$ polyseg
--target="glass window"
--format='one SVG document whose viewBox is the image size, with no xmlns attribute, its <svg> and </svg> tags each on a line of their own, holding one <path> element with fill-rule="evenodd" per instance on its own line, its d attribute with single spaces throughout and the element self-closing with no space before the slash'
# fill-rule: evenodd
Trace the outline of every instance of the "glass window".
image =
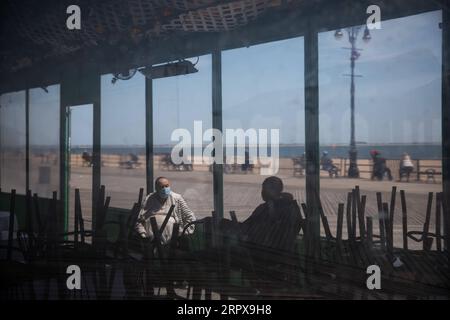
<svg viewBox="0 0 450 320">
<path fill-rule="evenodd" d="M 92 165 L 93 143 L 93 104 L 85 104 L 66 107 L 68 134 L 68 140 L 69 146 L 68 150 L 70 157 L 70 165 L 67 172 L 69 192 L 67 201 L 69 210 L 68 223 L 68 230 L 73 230 L 75 225 L 75 190 L 80 189 L 81 210 L 86 229 L 90 231 L 92 223 L 92 182 L 93 170 Z"/>
<path fill-rule="evenodd" d="M 304 202 L 304 174 L 302 157 L 304 152 L 304 97 L 303 38 L 295 38 L 287 40 L 273 42 L 250 47 L 224 51 L 222 60 L 223 110 L 223 127 L 225 138 L 228 130 L 232 131 L 241 129 L 247 133 L 245 141 L 236 139 L 226 139 L 226 154 L 229 159 L 234 148 L 236 156 L 233 163 L 226 163 L 224 169 L 224 217 L 229 218 L 228 211 L 235 211 L 239 221 L 244 221 L 261 202 L 261 183 L 270 175 L 275 175 L 281 178 L 284 184 L 284 191 L 291 193 L 299 203 Z M 267 148 L 261 144 L 265 134 L 263 130 L 267 130 Z M 258 144 L 258 150 L 251 149 Z"/>
<path fill-rule="evenodd" d="M 16 189 L 17 194 L 26 194 L 26 167 L 25 163 L 26 155 L 26 102 L 25 91 L 20 91 L 1 95 L 0 100 L 0 144 L 1 148 L 0 163 L 0 185 L 3 191 L 10 192 L 11 189 Z"/>
<path fill-rule="evenodd" d="M 59 152 L 59 140 L 60 134 L 59 130 L 60 112 L 60 85 L 54 85 L 44 88 L 38 88 L 30 89 L 29 96 L 29 112 L 30 162 L 30 189 L 41 197 L 51 198 L 53 190 L 59 192 Z"/>
<path fill-rule="evenodd" d="M 434 192 L 433 207 L 436 203 L 436 193 L 442 191 L 441 142 L 441 53 L 442 49 L 441 12 L 437 11 L 382 22 L 382 29 L 365 31 L 365 26 L 357 26 L 321 33 L 319 39 L 320 149 L 329 165 L 322 164 L 321 177 L 321 198 L 333 231 L 335 233 L 338 203 L 346 203 L 348 193 L 358 184 L 361 194 L 366 196 L 365 216 L 373 216 L 374 234 L 380 235 L 378 213 L 377 191 L 382 195 L 381 200 L 390 206 L 392 187 L 396 187 L 394 219 L 394 247 L 403 247 L 402 232 L 402 212 L 400 190 L 404 190 L 408 214 L 408 227 L 410 231 L 423 229 L 429 192 Z M 353 149 L 351 142 L 352 112 L 351 88 L 352 58 L 354 62 L 354 128 Z M 409 248 L 421 249 L 423 244 L 409 239 Z M 434 210 L 429 230 L 434 230 Z M 359 178 L 351 179 L 352 172 L 359 172 Z M 340 179 L 330 178 L 335 170 Z M 350 153 L 352 149 L 356 152 L 354 162 Z M 345 226 L 342 233 L 347 237 L 347 230 Z M 356 164 L 357 171 L 352 169 L 352 163 Z M 352 51 L 352 34 L 355 41 Z M 359 236 L 359 226 L 355 232 Z"/>
<path fill-rule="evenodd" d="M 202 151 L 208 142 L 203 139 L 203 133 L 212 127 L 212 114 L 211 55 L 205 55 L 197 58 L 187 59 L 194 64 L 198 72 L 162 78 L 153 80 L 153 126 L 154 142 L 154 177 L 165 176 L 171 181 L 173 191 L 182 195 L 198 218 L 211 215 L 213 208 L 213 191 L 212 176 L 209 165 L 203 161 Z M 172 159 L 171 154 L 177 144 L 183 142 L 188 143 L 189 147 L 184 148 L 182 156 L 190 160 L 191 164 L 186 163 L 178 164 Z M 187 136 L 180 136 L 178 128 L 185 132 Z"/>
<path fill-rule="evenodd" d="M 102 75 L 101 80 L 101 160 L 102 165 L 101 176 L 101 182 L 105 187 L 107 192 L 111 197 L 111 207 L 131 208 L 133 204 L 138 201 L 139 189 L 146 187 L 146 172 L 145 167 L 146 163 L 145 142 L 145 77 L 138 71 L 130 80 L 117 80 L 114 84 L 112 75 Z"/>
</svg>

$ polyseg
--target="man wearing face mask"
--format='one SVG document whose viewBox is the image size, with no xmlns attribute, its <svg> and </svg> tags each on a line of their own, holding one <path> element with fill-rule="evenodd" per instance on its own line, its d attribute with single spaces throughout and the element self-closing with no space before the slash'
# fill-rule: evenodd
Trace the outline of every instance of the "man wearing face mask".
<svg viewBox="0 0 450 320">
<path fill-rule="evenodd" d="M 189 223 L 196 220 L 195 216 L 181 195 L 171 191 L 170 182 L 166 177 L 160 177 L 155 180 L 155 189 L 156 191 L 148 195 L 144 200 L 141 207 L 135 227 L 136 232 L 143 238 L 153 238 L 153 234 L 150 222 L 150 217 L 154 216 L 159 227 L 161 226 L 171 206 L 175 205 L 174 211 L 165 228 L 162 235 L 162 242 L 166 243 L 171 239 L 173 224 L 177 223 L 179 227 L 179 232 L 181 233 L 185 226 Z M 189 234 L 195 230 L 193 225 L 188 228 L 186 232 Z"/>
</svg>

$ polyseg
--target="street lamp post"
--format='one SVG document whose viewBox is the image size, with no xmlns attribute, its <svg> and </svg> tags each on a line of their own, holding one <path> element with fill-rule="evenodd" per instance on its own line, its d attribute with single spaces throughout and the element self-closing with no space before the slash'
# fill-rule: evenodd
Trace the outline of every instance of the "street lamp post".
<svg viewBox="0 0 450 320">
<path fill-rule="evenodd" d="M 348 177 L 353 178 L 359 178 L 359 170 L 357 164 L 357 152 L 355 138 L 355 118 L 354 114 L 355 110 L 355 84 L 354 77 L 362 77 L 359 75 L 355 75 L 355 62 L 361 54 L 358 51 L 362 50 L 357 48 L 356 47 L 356 42 L 361 26 L 355 26 L 346 29 L 351 47 L 346 49 L 351 49 L 350 59 L 350 63 L 351 71 L 350 75 L 351 80 L 350 93 L 350 109 L 351 113 L 350 126 L 350 141 L 349 158 L 350 160 L 348 172 Z M 371 38 L 369 30 L 366 25 L 364 32 L 363 39 L 367 43 Z M 339 28 L 335 33 L 335 38 L 339 40 L 343 35 L 342 31 Z"/>
</svg>

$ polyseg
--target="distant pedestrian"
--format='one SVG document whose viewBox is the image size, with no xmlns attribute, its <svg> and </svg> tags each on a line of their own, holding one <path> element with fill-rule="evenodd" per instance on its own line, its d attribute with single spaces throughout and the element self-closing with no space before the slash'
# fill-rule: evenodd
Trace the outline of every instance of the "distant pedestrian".
<svg viewBox="0 0 450 320">
<path fill-rule="evenodd" d="M 386 173 L 389 179 L 389 180 L 393 180 L 392 176 L 391 171 L 387 166 L 385 158 L 381 157 L 381 153 L 377 150 L 376 150 L 369 151 L 373 161 L 373 165 L 371 177 L 372 180 L 376 179 L 382 181 L 384 177 Z"/>
<path fill-rule="evenodd" d="M 92 155 L 88 152 L 86 150 L 82 153 L 82 157 L 83 163 L 82 161 L 82 166 L 89 166 L 89 167 L 93 165 L 92 160 Z"/>
<path fill-rule="evenodd" d="M 328 171 L 330 178 L 339 176 L 338 175 L 338 170 L 337 166 L 333 164 L 333 160 L 329 157 L 328 152 L 329 151 L 323 151 L 322 156 L 320 160 L 320 163 L 322 167 L 322 170 Z"/>
<path fill-rule="evenodd" d="M 403 152 L 402 158 L 400 162 L 399 176 L 399 180 L 402 181 L 403 176 L 406 176 L 407 180 L 408 183 L 409 181 L 410 175 L 413 171 L 414 170 L 414 166 L 409 155 L 405 152 L 404 154 Z"/>
</svg>

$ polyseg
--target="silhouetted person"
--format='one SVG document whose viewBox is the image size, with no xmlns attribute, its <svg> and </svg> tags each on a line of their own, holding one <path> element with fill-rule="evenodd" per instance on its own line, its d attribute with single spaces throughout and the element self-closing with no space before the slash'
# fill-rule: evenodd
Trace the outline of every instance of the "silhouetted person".
<svg viewBox="0 0 450 320">
<path fill-rule="evenodd" d="M 379 180 L 383 180 L 384 175 L 387 174 L 389 179 L 390 180 L 394 179 L 392 177 L 391 170 L 387 167 L 386 160 L 385 158 L 381 157 L 380 152 L 376 150 L 372 150 L 370 153 L 373 161 L 373 166 L 371 178 L 373 181 L 375 178 Z"/>
<path fill-rule="evenodd" d="M 289 193 L 283 193 L 283 184 L 280 178 L 273 176 L 264 180 L 262 187 L 261 195 L 264 202 L 255 209 L 248 219 L 240 224 L 240 228 L 243 246 L 249 250 L 255 272 L 259 279 L 265 279 L 272 274 L 269 267 L 275 267 L 279 272 L 278 276 L 284 274 L 289 267 L 289 259 L 295 251 L 296 242 L 296 238 L 300 230 L 301 218 L 300 209 L 297 203 Z"/>
<path fill-rule="evenodd" d="M 333 160 L 328 156 L 328 151 L 323 151 L 322 156 L 320 162 L 323 170 L 327 171 L 331 178 L 333 175 L 337 176 L 337 174 L 338 168 L 333 164 Z"/>
</svg>

